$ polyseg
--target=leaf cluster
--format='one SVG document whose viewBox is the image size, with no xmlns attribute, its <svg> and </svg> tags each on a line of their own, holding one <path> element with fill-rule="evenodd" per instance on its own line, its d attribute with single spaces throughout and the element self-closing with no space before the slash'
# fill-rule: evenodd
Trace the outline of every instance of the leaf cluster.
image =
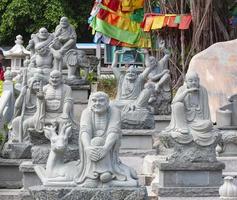
<svg viewBox="0 0 237 200">
<path fill-rule="evenodd" d="M 16 35 L 21 34 L 25 41 L 29 40 L 31 34 L 36 32 L 42 27 L 46 27 L 49 32 L 53 32 L 59 21 L 62 16 L 67 16 L 70 22 L 75 28 L 77 32 L 79 39 L 83 37 L 85 33 L 89 34 L 87 30 L 87 19 L 89 15 L 92 6 L 93 0 L 88 1 L 76 0 L 0 0 L 0 45 L 11 45 L 14 43 L 14 39 Z"/>
</svg>

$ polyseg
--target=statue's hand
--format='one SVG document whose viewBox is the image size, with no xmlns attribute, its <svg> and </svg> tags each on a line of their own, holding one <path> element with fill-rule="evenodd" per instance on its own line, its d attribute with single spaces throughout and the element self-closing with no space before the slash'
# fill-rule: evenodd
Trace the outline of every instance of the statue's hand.
<svg viewBox="0 0 237 200">
<path fill-rule="evenodd" d="M 108 152 L 104 147 L 102 147 L 98 149 L 99 151 L 100 159 L 104 158 L 106 156 Z"/>
<path fill-rule="evenodd" d="M 190 93 L 195 92 L 199 90 L 198 88 L 189 88 L 188 90 L 187 88 L 187 93 Z"/>
<path fill-rule="evenodd" d="M 100 153 L 99 153 L 97 148 L 90 146 L 86 148 L 87 156 L 88 154 L 89 159 L 95 162 L 98 162 L 96 161 L 100 160 Z"/>
</svg>

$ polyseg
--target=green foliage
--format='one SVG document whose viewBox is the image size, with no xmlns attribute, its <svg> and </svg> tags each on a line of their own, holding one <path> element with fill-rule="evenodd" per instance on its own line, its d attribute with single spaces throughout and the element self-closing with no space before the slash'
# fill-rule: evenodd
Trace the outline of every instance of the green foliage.
<svg viewBox="0 0 237 200">
<path fill-rule="evenodd" d="M 116 95 L 116 80 L 114 76 L 107 75 L 102 78 L 98 80 L 98 91 L 103 91 L 108 94 L 111 99 L 115 99 Z"/>
<path fill-rule="evenodd" d="M 67 16 L 70 22 L 75 28 L 78 35 L 78 39 L 80 40 L 84 37 L 84 41 L 91 39 L 91 35 L 87 29 L 87 19 L 93 4 L 92 5 L 93 0 L 88 1 L 74 0 L 10 0 L 0 0 L 0 44 L 11 45 L 13 44 L 16 35 L 21 34 L 26 42 L 29 40 L 31 34 L 36 32 L 42 27 L 46 27 L 49 32 L 53 32 L 59 21 L 62 16 Z M 87 35 L 87 37 L 84 36 Z"/>
</svg>

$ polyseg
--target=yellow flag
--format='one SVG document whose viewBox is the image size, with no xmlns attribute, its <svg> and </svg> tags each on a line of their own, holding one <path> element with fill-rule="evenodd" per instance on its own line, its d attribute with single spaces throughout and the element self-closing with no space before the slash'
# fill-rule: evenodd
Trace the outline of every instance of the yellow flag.
<svg viewBox="0 0 237 200">
<path fill-rule="evenodd" d="M 153 23 L 151 28 L 152 30 L 157 29 L 161 29 L 163 27 L 165 16 L 154 16 Z"/>
</svg>

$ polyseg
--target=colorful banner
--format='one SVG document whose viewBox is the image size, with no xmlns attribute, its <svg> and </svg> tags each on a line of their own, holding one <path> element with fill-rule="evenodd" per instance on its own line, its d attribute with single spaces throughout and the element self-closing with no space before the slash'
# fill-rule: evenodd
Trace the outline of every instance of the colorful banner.
<svg viewBox="0 0 237 200">
<path fill-rule="evenodd" d="M 101 4 L 97 2 L 92 10 L 93 15 L 91 15 L 89 22 L 93 33 L 97 32 L 103 35 L 102 38 L 111 38 L 110 40 L 106 39 L 105 41 L 110 41 L 110 43 L 117 43 L 121 46 L 138 47 L 143 48 L 147 48 L 151 46 L 150 35 L 144 33 L 141 27 L 141 22 L 143 18 L 144 14 L 143 6 L 144 4 L 144 0 L 102 0 Z M 95 41 L 99 40 L 95 37 Z"/>
<path fill-rule="evenodd" d="M 189 29 L 192 20 L 192 16 L 189 14 L 182 15 L 172 14 L 160 14 L 149 13 L 145 14 L 143 22 L 141 25 L 141 26 L 145 32 L 150 32 L 151 30 L 155 30 L 164 28 L 165 27 L 183 29 L 181 30 Z"/>
</svg>

